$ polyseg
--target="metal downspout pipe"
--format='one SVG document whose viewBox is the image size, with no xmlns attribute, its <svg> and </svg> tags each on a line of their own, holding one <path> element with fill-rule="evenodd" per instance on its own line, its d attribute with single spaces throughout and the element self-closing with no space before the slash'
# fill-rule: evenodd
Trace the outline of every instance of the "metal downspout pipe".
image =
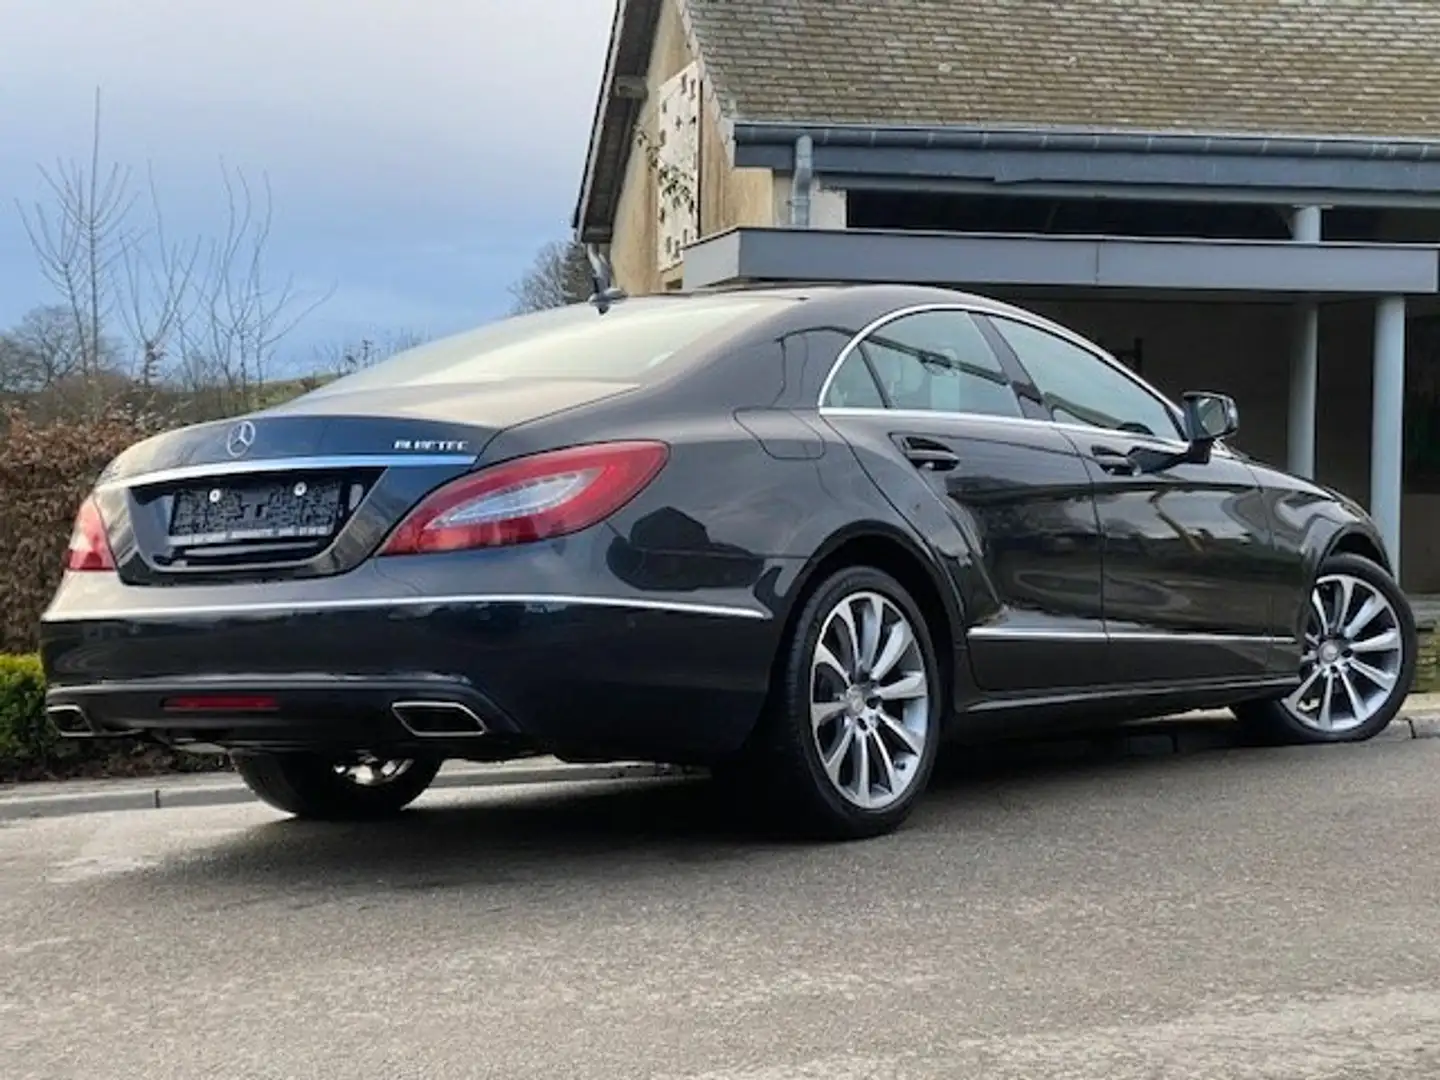
<svg viewBox="0 0 1440 1080">
<path fill-rule="evenodd" d="M 811 188 L 813 180 L 813 141 L 809 135 L 801 135 L 796 140 L 795 145 L 790 204 L 790 225 L 795 228 L 810 228 L 811 210 Z"/>
</svg>

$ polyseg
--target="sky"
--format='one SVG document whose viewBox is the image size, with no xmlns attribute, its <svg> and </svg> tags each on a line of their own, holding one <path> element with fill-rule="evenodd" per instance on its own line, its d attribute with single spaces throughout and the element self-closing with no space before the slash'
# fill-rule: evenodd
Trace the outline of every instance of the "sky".
<svg viewBox="0 0 1440 1080">
<path fill-rule="evenodd" d="M 39 166 L 88 156 L 95 88 L 101 91 L 102 154 L 132 169 L 142 194 L 148 169 L 155 179 L 166 228 L 173 236 L 223 234 L 226 206 L 221 163 L 258 185 L 269 179 L 273 212 L 266 273 L 277 287 L 288 279 L 311 301 L 334 291 L 285 341 L 292 359 L 330 343 L 405 333 L 436 337 L 502 316 L 513 302 L 508 289 L 545 242 L 569 235 L 615 0 L 243 0 L 0 0 L 0 328 L 13 325 L 27 309 L 54 299 L 40 274 L 17 207 L 46 197 Z"/>
</svg>

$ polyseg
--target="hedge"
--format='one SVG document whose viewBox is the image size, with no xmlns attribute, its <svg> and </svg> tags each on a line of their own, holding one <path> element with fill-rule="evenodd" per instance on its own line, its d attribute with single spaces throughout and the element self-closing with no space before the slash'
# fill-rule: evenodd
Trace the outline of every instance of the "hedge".
<svg viewBox="0 0 1440 1080">
<path fill-rule="evenodd" d="M 81 423 L 37 423 L 17 412 L 0 416 L 0 653 L 23 654 L 34 651 L 39 617 L 58 583 L 75 513 L 103 468 L 115 455 L 159 426 L 152 417 L 118 410 Z"/>
<path fill-rule="evenodd" d="M 45 683 L 41 664 L 35 655 L 0 655 L 0 782 L 58 779 L 82 776 L 133 776 L 175 772 L 212 771 L 229 767 L 226 757 L 172 751 L 145 741 L 129 739 L 69 739 L 60 737 L 47 720 L 44 711 Z"/>
</svg>

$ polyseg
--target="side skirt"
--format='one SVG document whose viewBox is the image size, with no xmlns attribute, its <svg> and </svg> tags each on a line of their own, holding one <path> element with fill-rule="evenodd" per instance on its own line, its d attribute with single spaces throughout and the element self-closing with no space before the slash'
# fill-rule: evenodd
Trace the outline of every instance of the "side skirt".
<svg viewBox="0 0 1440 1080">
<path fill-rule="evenodd" d="M 1161 686 L 1120 685 L 1082 688 L 1069 691 L 978 696 L 957 708 L 952 733 L 959 738 L 1033 734 L 1056 729 L 1100 726 L 1158 717 L 1199 709 L 1223 708 L 1251 699 L 1282 696 L 1299 686 L 1298 676 L 1271 677 L 1242 680 L 1200 680 L 1171 682 Z"/>
</svg>

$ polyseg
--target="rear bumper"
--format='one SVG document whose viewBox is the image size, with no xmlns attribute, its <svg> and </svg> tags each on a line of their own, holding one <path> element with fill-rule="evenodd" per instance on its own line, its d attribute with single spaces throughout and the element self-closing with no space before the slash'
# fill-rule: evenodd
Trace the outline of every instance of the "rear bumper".
<svg viewBox="0 0 1440 1080">
<path fill-rule="evenodd" d="M 51 688 L 47 693 L 47 713 L 62 734 L 73 737 L 153 735 L 177 745 L 219 745 L 228 749 L 251 748 L 351 751 L 427 748 L 482 757 L 504 758 L 527 752 L 531 743 L 516 723 L 474 688 L 454 680 L 411 681 L 313 676 L 304 679 L 254 676 L 140 680 Z"/>
<path fill-rule="evenodd" d="M 42 655 L 48 680 L 47 705 L 62 729 L 141 733 L 175 742 L 237 748 L 314 748 L 379 751 L 426 745 L 447 756 L 505 757 L 536 750 L 576 757 L 706 761 L 741 746 L 762 709 L 778 634 L 777 621 L 755 608 L 655 597 L 545 597 L 425 598 L 407 596 L 198 605 L 121 611 L 105 618 L 54 606 L 42 626 Z M 432 728 L 452 715 L 459 726 L 442 734 L 419 733 L 405 722 L 406 702 L 424 704 Z M 263 707 L 200 708 L 177 697 L 267 697 Z"/>
</svg>

